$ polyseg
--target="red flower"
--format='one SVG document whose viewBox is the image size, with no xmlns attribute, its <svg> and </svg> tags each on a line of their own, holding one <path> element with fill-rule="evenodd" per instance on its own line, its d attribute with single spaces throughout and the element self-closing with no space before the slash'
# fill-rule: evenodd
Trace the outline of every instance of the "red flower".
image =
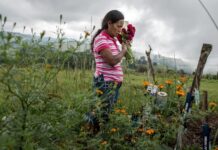
<svg viewBox="0 0 218 150">
<path fill-rule="evenodd" d="M 136 31 L 134 26 L 132 24 L 128 24 L 127 29 L 127 31 L 124 27 L 122 30 L 122 33 L 117 36 L 118 39 L 121 44 L 127 40 L 132 41 L 135 34 L 135 30 Z"/>
<path fill-rule="evenodd" d="M 123 42 L 130 41 L 130 42 L 132 41 L 134 36 L 135 36 L 135 31 L 136 31 L 135 27 L 131 24 L 128 24 L 127 29 L 123 28 L 121 34 L 120 33 L 117 37 L 118 41 L 122 44 Z M 132 52 L 131 48 L 129 47 L 125 56 L 127 60 L 129 63 L 133 63 L 134 58 Z"/>
</svg>

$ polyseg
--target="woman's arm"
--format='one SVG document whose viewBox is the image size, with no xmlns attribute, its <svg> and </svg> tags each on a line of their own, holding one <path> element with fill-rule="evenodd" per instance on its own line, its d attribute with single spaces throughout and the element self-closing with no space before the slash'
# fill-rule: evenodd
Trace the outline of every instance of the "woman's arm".
<svg viewBox="0 0 218 150">
<path fill-rule="evenodd" d="M 123 43 L 122 45 L 122 49 L 120 53 L 116 55 L 112 55 L 112 53 L 110 49 L 105 49 L 101 50 L 100 54 L 103 58 L 109 65 L 113 67 L 114 66 L 121 61 L 121 60 L 125 54 L 127 50 L 127 44 Z"/>
</svg>

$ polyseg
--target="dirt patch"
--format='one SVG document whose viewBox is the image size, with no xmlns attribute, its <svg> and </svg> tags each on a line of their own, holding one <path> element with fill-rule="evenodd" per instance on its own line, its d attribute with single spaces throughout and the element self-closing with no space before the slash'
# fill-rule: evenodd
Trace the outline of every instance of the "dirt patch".
<svg viewBox="0 0 218 150">
<path fill-rule="evenodd" d="M 204 118 L 206 119 L 187 119 L 185 125 L 186 129 L 182 138 L 182 142 L 185 147 L 193 147 L 194 144 L 195 146 L 196 147 L 201 148 L 202 146 L 203 141 L 202 134 L 202 126 L 206 121 L 211 129 L 210 135 L 211 143 L 212 144 L 218 145 L 218 137 L 215 137 L 216 132 L 218 129 L 218 113 L 210 113 Z M 216 143 L 213 143 L 214 142 Z"/>
</svg>

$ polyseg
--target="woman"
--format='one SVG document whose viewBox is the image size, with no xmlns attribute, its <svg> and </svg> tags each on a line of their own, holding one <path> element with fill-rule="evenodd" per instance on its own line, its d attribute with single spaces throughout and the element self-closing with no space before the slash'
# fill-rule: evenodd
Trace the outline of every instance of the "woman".
<svg viewBox="0 0 218 150">
<path fill-rule="evenodd" d="M 116 10 L 112 10 L 107 13 L 103 19 L 101 28 L 97 32 L 94 36 L 91 43 L 92 52 L 95 58 L 96 68 L 94 76 L 94 85 L 97 90 L 101 92 L 100 98 L 102 99 L 101 114 L 103 121 L 107 122 L 109 118 L 108 115 L 111 111 L 113 104 L 117 101 L 119 94 L 119 90 L 122 84 L 123 78 L 123 73 L 121 65 L 121 61 L 125 54 L 127 50 L 128 43 L 123 43 L 120 50 L 117 44 L 118 41 L 116 37 L 122 30 L 124 23 L 124 15 L 120 11 Z"/>
</svg>

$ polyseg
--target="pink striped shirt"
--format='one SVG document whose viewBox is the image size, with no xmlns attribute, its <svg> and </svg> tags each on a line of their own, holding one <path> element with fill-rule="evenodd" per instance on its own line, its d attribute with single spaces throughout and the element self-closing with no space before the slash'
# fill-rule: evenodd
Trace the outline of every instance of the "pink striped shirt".
<svg viewBox="0 0 218 150">
<path fill-rule="evenodd" d="M 117 55 L 120 51 L 118 47 L 117 42 L 118 40 L 115 38 L 113 38 L 109 35 L 103 30 L 99 35 L 95 37 L 93 48 L 96 65 L 95 77 L 96 76 L 100 76 L 98 75 L 103 74 L 104 76 L 104 80 L 107 81 L 113 81 L 122 82 L 123 80 L 123 73 L 122 69 L 121 64 L 120 62 L 114 66 L 113 67 L 106 63 L 102 56 L 101 57 L 100 52 L 104 49 L 110 49 L 112 53 L 112 55 Z"/>
</svg>

